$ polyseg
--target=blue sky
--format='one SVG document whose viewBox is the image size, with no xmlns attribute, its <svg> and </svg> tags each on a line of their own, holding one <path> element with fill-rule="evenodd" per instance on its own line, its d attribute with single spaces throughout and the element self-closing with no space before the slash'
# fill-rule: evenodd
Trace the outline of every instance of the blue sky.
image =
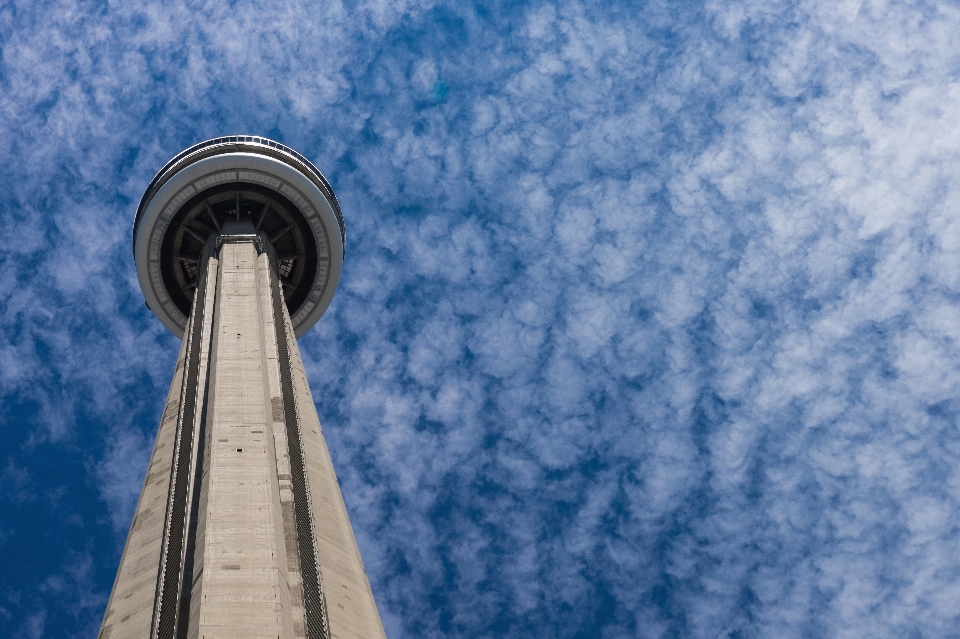
<svg viewBox="0 0 960 639">
<path fill-rule="evenodd" d="M 779 637 L 957 637 L 960 608 L 960 152 L 960 8 L 955 4 L 817 1 L 471 3 L 463 2 L 40 2 L 12 0 L 0 11 L 0 637 L 92 637 L 98 628 L 145 467 L 179 344 L 144 307 L 131 258 L 131 226 L 141 190 L 168 158 L 196 141 L 232 132 L 270 136 L 303 152 L 328 176 L 342 203 L 347 229 L 345 274 L 329 312 L 299 344 L 375 594 L 389 637 Z"/>
</svg>

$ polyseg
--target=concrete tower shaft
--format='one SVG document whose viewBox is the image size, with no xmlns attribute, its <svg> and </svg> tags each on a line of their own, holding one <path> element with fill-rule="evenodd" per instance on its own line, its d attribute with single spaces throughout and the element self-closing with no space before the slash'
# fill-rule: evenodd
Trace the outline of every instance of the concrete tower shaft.
<svg viewBox="0 0 960 639">
<path fill-rule="evenodd" d="M 282 283 L 297 267 L 308 272 L 308 264 L 294 265 L 284 274 L 284 254 L 274 246 L 277 231 L 262 223 L 278 198 L 265 189 L 246 200 L 264 205 L 243 210 L 244 192 L 235 196 L 233 210 L 211 206 L 211 227 L 200 245 L 186 244 L 194 257 L 190 307 L 182 326 L 183 341 L 150 464 L 100 632 L 101 639 L 161 639 L 271 637 L 314 639 L 383 638 L 383 629 L 341 495 L 297 347 L 295 315 L 288 310 L 297 285 Z M 155 192 L 162 196 L 158 211 L 173 209 L 156 244 L 147 243 L 146 257 L 156 246 L 176 251 L 177 243 L 165 242 L 164 234 L 184 234 L 183 226 L 199 229 L 188 214 L 203 200 L 217 204 L 216 196 L 188 181 L 195 191 L 170 208 L 169 199 L 183 193 L 186 184 L 175 175 Z M 155 228 L 162 215 L 138 217 L 138 231 Z M 331 268 L 303 322 L 323 301 Z M 229 166 L 228 152 L 212 170 L 242 172 Z M 318 267 L 303 305 L 318 291 Z M 151 300 L 164 310 L 162 290 Z M 157 254 L 152 263 L 162 268 L 163 255 Z"/>
</svg>

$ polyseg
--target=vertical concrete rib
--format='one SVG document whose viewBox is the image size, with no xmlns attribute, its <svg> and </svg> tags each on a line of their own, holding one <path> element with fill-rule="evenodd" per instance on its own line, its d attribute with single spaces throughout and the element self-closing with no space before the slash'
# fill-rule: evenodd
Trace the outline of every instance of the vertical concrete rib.
<svg viewBox="0 0 960 639">
<path fill-rule="evenodd" d="M 284 572 L 284 609 L 288 614 L 291 634 L 296 639 L 306 639 L 306 629 L 295 527 L 294 505 L 286 431 L 283 407 L 274 316 L 275 303 L 273 296 L 270 257 L 265 251 L 258 259 L 258 286 L 260 294 L 260 314 L 264 369 L 264 382 L 265 396 L 270 398 L 268 421 L 273 438 L 276 488 L 280 501 L 277 524 L 279 538 L 283 540 L 283 557 L 280 563 Z"/>
<path fill-rule="evenodd" d="M 189 327 L 185 376 L 181 396 L 179 417 L 171 470 L 171 483 L 166 514 L 154 612 L 153 636 L 159 639 L 175 639 L 180 604 L 181 584 L 185 559 L 187 529 L 196 443 L 197 427 L 201 411 L 197 411 L 198 404 L 202 404 L 206 381 L 203 371 L 206 365 L 204 331 L 208 307 L 208 284 L 211 278 L 215 278 L 215 272 L 208 268 L 199 281 Z"/>
<path fill-rule="evenodd" d="M 206 507 L 209 490 L 210 444 L 212 430 L 210 416 L 215 403 L 212 380 L 216 374 L 211 365 L 218 342 L 218 335 L 215 329 L 219 322 L 221 289 L 219 282 L 221 273 L 218 258 L 209 257 L 206 265 L 207 285 L 211 290 L 212 299 L 204 318 L 203 334 L 205 338 L 199 375 L 203 381 L 203 390 L 195 442 L 196 450 L 191 475 L 193 479 L 192 483 L 183 573 L 181 584 L 177 629 L 177 639 L 195 638 L 197 633 L 190 634 L 196 623 L 191 623 L 202 600 L 202 592 L 198 582 L 203 573 L 203 554 L 197 552 L 197 548 L 203 548 L 206 528 Z"/>
<path fill-rule="evenodd" d="M 187 350 L 187 341 L 183 340 L 155 442 L 134 516 L 127 538 L 98 639 L 139 639 L 150 636 L 162 544 L 165 508 L 169 494 L 170 470 Z"/>
</svg>

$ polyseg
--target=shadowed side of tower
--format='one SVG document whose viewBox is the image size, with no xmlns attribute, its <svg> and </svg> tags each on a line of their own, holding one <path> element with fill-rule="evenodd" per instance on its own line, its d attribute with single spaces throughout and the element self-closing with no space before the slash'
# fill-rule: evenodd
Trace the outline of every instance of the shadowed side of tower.
<svg viewBox="0 0 960 639">
<path fill-rule="evenodd" d="M 196 145 L 170 162 L 149 187 L 138 212 L 134 241 L 138 272 L 149 305 L 169 328 L 184 338 L 146 478 L 100 632 L 101 639 L 154 637 L 158 639 L 231 637 L 374 638 L 385 636 L 323 436 L 295 338 L 318 320 L 335 290 L 343 255 L 342 221 L 333 191 L 315 168 L 291 150 L 261 138 L 227 138 Z"/>
</svg>

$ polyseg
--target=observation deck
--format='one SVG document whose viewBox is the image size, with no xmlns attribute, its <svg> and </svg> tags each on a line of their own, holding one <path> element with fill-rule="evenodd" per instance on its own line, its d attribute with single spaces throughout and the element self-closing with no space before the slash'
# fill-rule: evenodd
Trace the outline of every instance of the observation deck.
<svg viewBox="0 0 960 639">
<path fill-rule="evenodd" d="M 211 139 L 188 148 L 168 162 L 152 180 L 138 206 L 133 235 L 133 249 L 139 283 L 148 306 L 171 332 L 182 338 L 192 306 L 198 279 L 208 256 L 216 253 L 223 241 L 240 229 L 256 235 L 258 249 L 269 253 L 283 290 L 283 295 L 297 338 L 303 335 L 317 322 L 330 303 L 340 278 L 344 256 L 345 232 L 339 203 L 327 180 L 311 162 L 289 147 L 265 138 L 254 136 L 231 136 Z"/>
</svg>

